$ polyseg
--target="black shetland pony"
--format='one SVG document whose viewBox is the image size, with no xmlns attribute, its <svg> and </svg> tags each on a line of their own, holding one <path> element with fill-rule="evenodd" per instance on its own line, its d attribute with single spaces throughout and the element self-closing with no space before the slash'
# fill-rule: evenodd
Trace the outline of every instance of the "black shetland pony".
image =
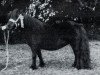
<svg viewBox="0 0 100 75">
<path fill-rule="evenodd" d="M 83 26 L 79 24 L 72 21 L 62 22 L 57 23 L 55 22 L 51 25 L 43 23 L 37 19 L 32 17 L 31 16 L 20 13 L 18 9 L 14 9 L 10 15 L 10 18 L 6 26 L 1 28 L 10 29 L 10 30 L 13 29 L 16 25 L 16 23 L 18 23 L 21 25 L 17 26 L 17 30 L 19 28 L 21 28 L 23 34 L 24 34 L 25 40 L 26 38 L 27 43 L 30 47 L 32 52 L 32 63 L 31 67 L 32 69 L 36 69 L 37 68 L 36 65 L 36 56 L 38 56 L 40 60 L 40 66 L 43 67 L 44 67 L 45 64 L 42 57 L 41 50 L 42 49 L 48 50 L 51 51 L 56 50 L 65 46 L 69 44 L 70 44 L 73 50 L 75 56 L 75 60 L 73 66 L 74 67 L 76 67 L 78 69 L 89 69 L 90 67 L 90 55 L 88 39 L 86 33 L 86 32 Z M 24 18 L 22 19 L 18 16 L 22 15 L 20 16 Z M 22 27 L 23 24 L 23 28 L 22 29 L 21 26 Z"/>
</svg>

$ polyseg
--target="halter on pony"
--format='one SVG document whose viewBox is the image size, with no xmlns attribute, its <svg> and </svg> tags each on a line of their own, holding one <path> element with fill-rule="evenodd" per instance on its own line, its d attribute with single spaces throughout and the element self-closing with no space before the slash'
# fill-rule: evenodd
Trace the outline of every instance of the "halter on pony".
<svg viewBox="0 0 100 75">
<path fill-rule="evenodd" d="M 24 28 L 24 24 L 23 21 L 24 17 L 21 13 L 18 18 L 17 19 L 17 20 L 12 19 L 11 17 L 9 20 L 9 21 L 15 23 L 15 25 L 18 21 L 19 19 L 21 23 L 21 27 Z"/>
</svg>

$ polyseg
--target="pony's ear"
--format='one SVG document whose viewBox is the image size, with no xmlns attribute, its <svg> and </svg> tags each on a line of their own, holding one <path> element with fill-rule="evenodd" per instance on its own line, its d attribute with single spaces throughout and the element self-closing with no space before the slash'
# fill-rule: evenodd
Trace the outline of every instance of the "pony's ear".
<svg viewBox="0 0 100 75">
<path fill-rule="evenodd" d="M 13 11 L 13 13 L 18 14 L 20 14 L 20 12 L 21 14 L 20 9 L 15 8 Z"/>
<path fill-rule="evenodd" d="M 16 7 L 13 11 L 13 13 L 19 12 L 18 11 L 18 9 Z"/>
<path fill-rule="evenodd" d="M 12 12 L 11 14 L 15 16 L 17 13 L 18 15 L 18 9 L 16 7 Z"/>
</svg>

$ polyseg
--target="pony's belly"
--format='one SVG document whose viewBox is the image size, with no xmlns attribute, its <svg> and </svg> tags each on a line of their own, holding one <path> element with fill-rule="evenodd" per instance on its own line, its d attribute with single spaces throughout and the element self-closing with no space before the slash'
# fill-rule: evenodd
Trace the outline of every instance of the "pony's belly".
<svg viewBox="0 0 100 75">
<path fill-rule="evenodd" d="M 55 40 L 51 39 L 53 40 L 48 40 L 43 42 L 41 46 L 42 49 L 53 51 L 61 48 L 67 45 L 68 43 L 67 42 L 60 39 L 56 40 L 55 38 Z"/>
<path fill-rule="evenodd" d="M 47 50 L 51 50 L 51 51 L 59 49 L 67 45 L 68 44 L 68 40 L 66 39 L 68 39 L 67 32 L 65 32 L 61 30 L 59 29 L 61 28 L 56 28 L 55 26 L 51 26 L 46 28 L 45 32 L 42 37 L 43 37 L 43 39 L 41 44 L 41 48 Z"/>
</svg>

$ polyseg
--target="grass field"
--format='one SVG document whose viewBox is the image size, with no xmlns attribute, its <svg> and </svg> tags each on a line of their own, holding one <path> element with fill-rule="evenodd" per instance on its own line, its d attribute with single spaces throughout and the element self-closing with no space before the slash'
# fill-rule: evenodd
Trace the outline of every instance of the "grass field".
<svg viewBox="0 0 100 75">
<path fill-rule="evenodd" d="M 37 63 L 38 69 L 36 70 L 32 70 L 29 68 L 31 64 L 32 60 L 31 59 L 31 51 L 28 45 L 24 44 L 9 45 L 9 50 L 10 54 L 9 65 L 7 69 L 8 70 L 6 70 L 2 72 L 0 72 L 0 75 L 100 75 L 100 41 L 91 41 L 90 44 L 91 60 L 92 68 L 94 69 L 88 70 L 77 70 L 77 69 L 72 67 L 72 65 L 74 61 L 74 55 L 72 50 L 70 46 L 71 45 L 68 45 L 65 47 L 56 51 L 50 51 L 52 52 L 48 51 L 42 50 L 42 54 L 45 62 L 46 64 L 47 65 L 43 68 L 42 68 L 38 66 L 39 62 L 37 58 Z M 6 52 L 4 50 L 0 50 L 0 62 L 1 64 L 0 67 L 2 67 L 1 65 L 5 65 L 6 61 Z M 0 49 L 4 49 L 5 47 L 6 46 L 2 45 L 1 44 Z"/>
</svg>

